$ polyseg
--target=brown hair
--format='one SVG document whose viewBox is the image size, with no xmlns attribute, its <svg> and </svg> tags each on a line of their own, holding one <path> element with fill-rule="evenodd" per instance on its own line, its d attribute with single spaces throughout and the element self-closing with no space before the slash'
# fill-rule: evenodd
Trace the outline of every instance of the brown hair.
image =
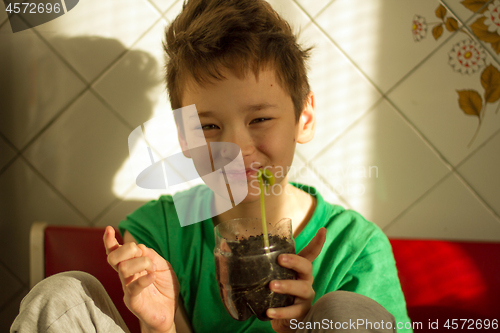
<svg viewBox="0 0 500 333">
<path fill-rule="evenodd" d="M 277 14 L 265 0 L 190 0 L 184 2 L 182 11 L 166 30 L 166 41 L 163 45 L 167 56 L 166 71 L 167 88 L 169 93 L 171 106 L 173 110 L 181 107 L 182 92 L 189 78 L 193 78 L 200 85 L 226 78 L 221 73 L 221 68 L 227 68 L 238 77 L 243 78 L 250 69 L 257 77 L 260 70 L 274 67 L 276 77 L 280 85 L 292 98 L 296 119 L 298 121 L 310 89 L 307 76 L 305 63 L 309 56 L 310 48 L 304 49 L 300 46 L 289 24 Z M 182 122 L 176 119 L 182 130 Z"/>
</svg>

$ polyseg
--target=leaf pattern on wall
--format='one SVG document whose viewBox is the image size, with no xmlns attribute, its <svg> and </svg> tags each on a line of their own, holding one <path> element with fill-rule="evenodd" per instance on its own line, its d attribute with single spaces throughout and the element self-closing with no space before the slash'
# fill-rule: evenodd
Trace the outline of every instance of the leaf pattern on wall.
<svg viewBox="0 0 500 333">
<path fill-rule="evenodd" d="M 487 8 L 485 7 L 483 8 L 488 1 L 489 0 L 465 0 L 460 3 L 463 5 L 468 9 L 475 13 L 476 12 L 483 13 Z M 480 11 L 478 10 L 483 9 Z"/>
<path fill-rule="evenodd" d="M 484 98 L 487 103 L 493 103 L 497 102 L 500 98 L 500 71 L 491 64 L 487 67 L 486 67 L 481 76 L 481 84 L 485 90 Z"/>
<path fill-rule="evenodd" d="M 496 55 L 500 54 L 500 0 L 464 0 L 460 3 L 466 8 L 477 14 L 482 14 L 470 25 L 473 35 L 459 23 L 455 17 L 449 16 L 448 10 L 441 4 L 435 9 L 435 16 L 442 21 L 428 24 L 433 24 L 432 35 L 436 41 L 443 35 L 445 27 L 449 33 L 460 32 L 466 34 L 468 38 L 454 45 L 448 54 L 449 58 L 448 64 L 457 72 L 469 75 L 474 74 L 484 67 L 480 76 L 480 83 L 484 90 L 484 94 L 472 89 L 457 90 L 459 107 L 465 115 L 477 117 L 478 123 L 476 130 L 469 143 L 468 148 L 473 143 L 480 129 L 487 105 L 499 102 L 495 113 L 498 114 L 500 107 L 500 72 L 493 64 L 486 65 L 486 53 L 479 41 L 490 44 Z M 426 18 L 416 14 L 413 19 L 413 27 L 412 31 L 415 42 L 419 42 L 426 37 L 427 23 Z"/>
</svg>

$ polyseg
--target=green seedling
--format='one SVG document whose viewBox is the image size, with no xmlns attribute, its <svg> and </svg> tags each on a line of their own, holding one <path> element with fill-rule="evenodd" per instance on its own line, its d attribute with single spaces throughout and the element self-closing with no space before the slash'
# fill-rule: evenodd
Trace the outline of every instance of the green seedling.
<svg viewBox="0 0 500 333">
<path fill-rule="evenodd" d="M 264 191 L 264 187 L 271 186 L 275 184 L 275 179 L 273 175 L 269 170 L 264 168 L 265 169 L 259 169 L 257 175 L 259 183 L 260 189 L 261 213 L 262 228 L 263 232 L 264 240 L 264 247 L 267 253 L 270 253 L 269 246 L 269 241 L 267 229 L 267 225 L 265 211 Z"/>
</svg>

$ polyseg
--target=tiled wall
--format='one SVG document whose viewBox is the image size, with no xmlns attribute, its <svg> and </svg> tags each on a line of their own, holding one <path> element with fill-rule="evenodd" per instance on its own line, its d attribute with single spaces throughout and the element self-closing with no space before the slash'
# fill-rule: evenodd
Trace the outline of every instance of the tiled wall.
<svg viewBox="0 0 500 333">
<path fill-rule="evenodd" d="M 329 201 L 357 210 L 393 237 L 406 237 L 500 241 L 500 81 L 500 34 L 496 0 L 472 9 L 457 1 L 427 0 L 416 1 L 406 0 L 272 0 L 273 6 L 301 32 L 300 41 L 316 47 L 310 62 L 310 79 L 316 98 L 318 125 L 316 136 L 310 144 L 298 146 L 293 179 L 316 186 Z M 155 115 L 170 111 L 162 83 L 163 56 L 161 42 L 164 27 L 180 10 L 182 2 L 171 0 L 83 0 L 69 13 L 44 25 L 13 34 L 2 4 L 0 14 L 0 329 L 6 332 L 18 310 L 19 302 L 28 290 L 28 253 L 29 229 L 33 221 L 42 220 L 54 224 L 103 226 L 109 224 L 115 225 L 127 214 L 158 193 L 136 188 L 127 171 L 127 138 L 130 131 Z"/>
</svg>

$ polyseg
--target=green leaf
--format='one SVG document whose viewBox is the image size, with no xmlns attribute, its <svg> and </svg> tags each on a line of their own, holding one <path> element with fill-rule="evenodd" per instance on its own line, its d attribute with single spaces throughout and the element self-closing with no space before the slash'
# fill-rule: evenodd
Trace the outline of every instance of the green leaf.
<svg viewBox="0 0 500 333">
<path fill-rule="evenodd" d="M 262 177 L 263 183 L 266 185 L 270 185 L 270 186 L 274 185 L 275 181 L 274 175 L 268 169 L 264 168 L 265 169 L 259 169 L 257 176 L 260 177 Z"/>
<path fill-rule="evenodd" d="M 477 91 L 473 90 L 457 90 L 459 97 L 459 106 L 465 114 L 470 115 L 476 116 L 479 118 L 481 113 L 482 107 L 482 99 L 480 95 Z"/>
</svg>

